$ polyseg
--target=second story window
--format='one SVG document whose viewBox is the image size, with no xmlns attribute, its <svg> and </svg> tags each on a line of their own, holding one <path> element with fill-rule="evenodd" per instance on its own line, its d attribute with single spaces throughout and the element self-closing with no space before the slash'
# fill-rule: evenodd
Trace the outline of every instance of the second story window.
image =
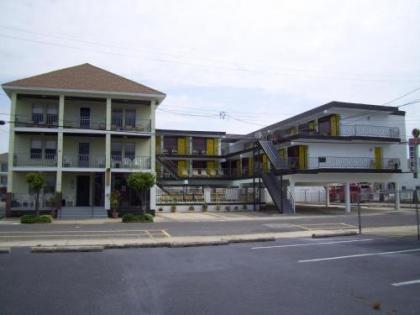
<svg viewBox="0 0 420 315">
<path fill-rule="evenodd" d="M 43 106 L 41 105 L 33 105 L 32 108 L 32 119 L 33 123 L 38 124 L 43 123 L 44 119 L 43 110 Z"/>
<path fill-rule="evenodd" d="M 167 136 L 169 137 L 164 137 L 164 142 L 163 153 L 174 154 L 178 153 L 177 152 L 177 138 L 175 137 L 171 137 Z"/>
<path fill-rule="evenodd" d="M 48 125 L 53 126 L 57 126 L 58 116 L 58 111 L 56 106 L 49 105 L 47 108 L 47 114 L 46 121 Z"/>
<path fill-rule="evenodd" d="M 132 160 L 135 158 L 135 143 L 131 143 L 131 142 L 129 143 L 125 143 L 124 148 L 124 157 L 129 159 Z"/>
<path fill-rule="evenodd" d="M 111 145 L 111 154 L 112 160 L 117 161 L 121 161 L 122 157 L 122 144 L 118 142 L 113 142 Z"/>
<path fill-rule="evenodd" d="M 206 139 L 204 138 L 193 138 L 192 143 L 192 153 L 195 154 L 206 154 Z"/>
<path fill-rule="evenodd" d="M 125 127 L 129 129 L 134 129 L 136 125 L 136 111 L 134 110 L 126 110 L 125 113 Z"/>
<path fill-rule="evenodd" d="M 45 142 L 45 159 L 51 160 L 55 160 L 56 159 L 57 145 L 56 141 L 52 140 L 49 140 Z"/>
<path fill-rule="evenodd" d="M 1 172 L 7 172 L 8 170 L 8 164 L 6 163 L 1 163 Z"/>
<path fill-rule="evenodd" d="M 31 143 L 30 154 L 30 158 L 33 159 L 41 159 L 42 157 L 42 141 L 40 140 L 32 140 Z"/>
<path fill-rule="evenodd" d="M 121 129 L 123 124 L 123 111 L 120 109 L 113 109 L 112 112 L 112 116 L 111 121 L 112 129 Z"/>
</svg>

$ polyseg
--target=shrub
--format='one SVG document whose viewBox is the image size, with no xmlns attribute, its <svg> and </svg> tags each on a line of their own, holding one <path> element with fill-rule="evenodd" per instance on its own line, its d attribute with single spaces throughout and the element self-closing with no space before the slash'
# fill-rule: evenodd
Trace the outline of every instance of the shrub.
<svg viewBox="0 0 420 315">
<path fill-rule="evenodd" d="M 208 208 L 208 206 L 206 203 L 202 205 L 202 212 L 207 212 Z"/>
<path fill-rule="evenodd" d="M 235 205 L 234 210 L 239 210 L 238 206 L 236 206 Z"/>
<path fill-rule="evenodd" d="M 232 210 L 231 209 L 231 207 L 227 205 L 226 207 L 225 205 L 225 210 L 228 211 Z"/>
<path fill-rule="evenodd" d="M 158 211 L 162 212 L 164 210 L 162 209 L 164 208 L 160 207 L 159 206 Z"/>
<path fill-rule="evenodd" d="M 122 218 L 122 222 L 127 223 L 136 223 L 149 222 L 153 222 L 153 217 L 151 214 L 145 213 L 147 214 L 138 214 L 140 215 L 132 214 L 124 214 Z"/>
<path fill-rule="evenodd" d="M 218 211 L 221 209 L 220 205 L 217 205 L 216 208 L 217 212 Z"/>
<path fill-rule="evenodd" d="M 52 221 L 52 219 L 50 215 L 23 215 L 20 219 L 21 223 L 24 224 L 43 223 L 51 223 Z"/>
<path fill-rule="evenodd" d="M 192 205 L 190 206 L 189 206 L 188 210 L 193 211 L 195 210 L 194 206 Z"/>
<path fill-rule="evenodd" d="M 171 208 L 171 212 L 174 213 L 176 212 L 176 205 L 172 205 Z"/>
<path fill-rule="evenodd" d="M 247 205 L 245 203 L 242 207 L 243 210 L 247 210 Z"/>
</svg>

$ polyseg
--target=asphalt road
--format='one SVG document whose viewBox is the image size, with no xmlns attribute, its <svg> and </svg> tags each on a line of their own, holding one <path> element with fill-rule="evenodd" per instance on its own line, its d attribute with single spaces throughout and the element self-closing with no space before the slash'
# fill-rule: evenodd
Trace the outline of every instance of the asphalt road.
<svg viewBox="0 0 420 315">
<path fill-rule="evenodd" d="M 229 234 L 233 235 L 274 232 L 285 232 L 309 230 L 318 228 L 331 230 L 346 229 L 356 229 L 358 225 L 357 215 L 322 215 L 307 217 L 298 216 L 257 218 L 256 220 L 238 221 L 189 222 L 171 222 L 147 224 L 100 224 L 94 225 L 86 224 L 69 224 L 61 225 L 57 224 L 45 225 L 36 224 L 32 225 L 16 225 L 0 224 L 0 241 L 9 241 L 29 239 L 54 239 L 91 238 L 124 237 L 130 234 L 141 236 L 141 230 L 163 230 L 171 236 L 195 236 L 224 235 Z M 394 226 L 415 225 L 416 219 L 414 211 L 405 211 L 382 214 L 366 215 L 362 216 L 362 227 Z"/>
<path fill-rule="evenodd" d="M 0 254 L 0 276 L 1 282 L 0 313 L 4 315 L 15 314 L 213 314 L 420 314 L 420 242 L 404 239 L 337 238 L 325 240 L 304 239 L 300 238 L 266 243 L 190 248 L 118 249 L 95 253 L 66 253 L 32 254 L 25 248 L 13 249 L 11 254 Z M 378 312 L 372 308 L 375 304 L 381 308 Z"/>
</svg>

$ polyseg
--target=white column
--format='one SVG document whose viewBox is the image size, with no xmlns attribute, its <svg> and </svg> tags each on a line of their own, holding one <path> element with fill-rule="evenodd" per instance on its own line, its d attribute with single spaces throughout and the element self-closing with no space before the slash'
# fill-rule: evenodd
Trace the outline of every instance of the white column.
<svg viewBox="0 0 420 315">
<path fill-rule="evenodd" d="M 13 190 L 13 173 L 14 159 L 15 133 L 14 131 L 15 125 L 14 121 L 16 120 L 16 111 L 17 95 L 16 93 L 12 93 L 11 100 L 10 118 L 9 127 L 9 141 L 8 164 L 8 169 L 7 188 L 7 192 L 12 194 Z"/>
<path fill-rule="evenodd" d="M 395 184 L 395 210 L 400 210 L 400 183 L 398 182 L 393 183 Z"/>
<path fill-rule="evenodd" d="M 327 209 L 330 205 L 329 187 L 327 184 L 325 187 L 325 206 Z"/>
<path fill-rule="evenodd" d="M 290 194 L 292 198 L 291 198 L 293 213 L 296 213 L 295 204 L 294 199 L 295 201 L 295 183 L 291 178 L 289 181 L 289 188 Z"/>
<path fill-rule="evenodd" d="M 64 139 L 63 137 L 64 115 L 64 102 L 65 98 L 63 94 L 59 96 L 58 119 L 58 124 L 57 147 L 57 163 L 56 186 L 56 192 L 61 194 L 62 190 L 62 169 L 63 163 L 62 165 L 63 159 L 63 143 Z"/>
<path fill-rule="evenodd" d="M 156 163 L 155 159 L 156 155 L 156 140 L 155 131 L 156 133 L 155 126 L 155 119 L 156 101 L 152 99 L 151 103 L 150 112 L 151 128 L 150 149 L 150 163 L 151 163 L 150 167 L 152 174 L 156 175 Z M 150 210 L 155 210 L 156 208 L 156 185 L 150 189 Z"/>
<path fill-rule="evenodd" d="M 206 204 L 207 202 L 207 204 L 211 202 L 211 188 L 207 187 L 205 188 L 204 189 L 204 200 Z"/>
<path fill-rule="evenodd" d="M 345 200 L 345 211 L 346 213 L 350 213 L 351 211 L 351 204 L 350 187 L 350 182 L 346 182 L 344 186 Z"/>
<path fill-rule="evenodd" d="M 106 123 L 105 156 L 105 173 L 104 202 L 104 206 L 106 210 L 110 210 L 111 206 L 110 204 L 111 184 L 111 136 L 110 132 L 111 128 L 111 117 L 112 113 L 111 108 L 112 104 L 112 100 L 109 96 L 106 100 Z"/>
</svg>

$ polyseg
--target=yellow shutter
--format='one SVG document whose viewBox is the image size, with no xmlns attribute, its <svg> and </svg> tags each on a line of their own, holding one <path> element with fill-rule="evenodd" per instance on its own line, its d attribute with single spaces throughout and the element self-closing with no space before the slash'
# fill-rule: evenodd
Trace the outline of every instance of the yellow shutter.
<svg viewBox="0 0 420 315">
<path fill-rule="evenodd" d="M 280 158 L 285 159 L 286 159 L 287 155 L 286 150 L 285 148 L 280 148 L 278 152 L 280 157 Z"/>
<path fill-rule="evenodd" d="M 217 175 L 216 174 L 216 161 L 207 161 L 207 167 L 208 175 L 213 176 Z"/>
<path fill-rule="evenodd" d="M 186 138 L 184 137 L 180 138 L 179 137 L 177 141 L 178 143 L 178 154 L 186 154 Z"/>
<path fill-rule="evenodd" d="M 331 136 L 339 136 L 340 130 L 339 126 L 340 124 L 340 116 L 336 114 L 332 115 L 331 114 L 330 120 L 330 124 Z"/>
<path fill-rule="evenodd" d="M 262 159 L 263 170 L 266 171 L 270 170 L 269 169 L 269 161 L 266 154 L 263 154 Z"/>
<path fill-rule="evenodd" d="M 156 136 L 156 154 L 160 154 L 161 152 L 161 138 L 160 136 Z"/>
<path fill-rule="evenodd" d="M 306 169 L 307 167 L 307 146 L 305 145 L 300 145 L 299 148 L 299 169 Z"/>
<path fill-rule="evenodd" d="M 186 177 L 188 173 L 187 171 L 186 162 L 185 160 L 179 160 L 178 163 L 178 176 L 182 177 Z"/>
<path fill-rule="evenodd" d="M 214 141 L 215 143 L 214 139 L 210 138 L 208 138 L 207 141 L 207 155 L 215 155 L 214 146 Z"/>
<path fill-rule="evenodd" d="M 375 164 L 375 168 L 378 169 L 382 169 L 383 165 L 382 164 L 382 148 L 380 147 L 375 147 L 374 150 Z"/>
<path fill-rule="evenodd" d="M 251 176 L 253 175 L 253 166 L 254 160 L 253 162 L 253 157 L 251 156 L 248 160 L 248 175 Z"/>
</svg>

